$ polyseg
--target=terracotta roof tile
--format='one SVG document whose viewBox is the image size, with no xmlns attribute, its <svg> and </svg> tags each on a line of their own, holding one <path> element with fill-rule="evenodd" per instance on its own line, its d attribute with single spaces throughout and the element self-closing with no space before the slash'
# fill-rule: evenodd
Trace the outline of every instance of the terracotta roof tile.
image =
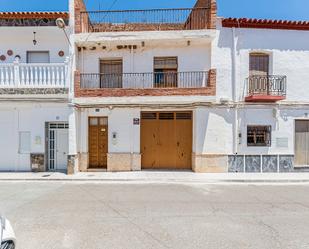
<svg viewBox="0 0 309 249">
<path fill-rule="evenodd" d="M 275 29 L 294 30 L 308 30 L 309 32 L 309 21 L 298 21 L 278 20 L 260 19 L 246 18 L 224 18 L 222 21 L 222 26 L 225 27 L 249 28 L 271 29 Z"/>
<path fill-rule="evenodd" d="M 61 18 L 68 19 L 69 17 L 69 13 L 67 12 L 0 12 L 0 19 L 26 19 L 45 18 L 51 19 L 56 18 Z"/>
</svg>

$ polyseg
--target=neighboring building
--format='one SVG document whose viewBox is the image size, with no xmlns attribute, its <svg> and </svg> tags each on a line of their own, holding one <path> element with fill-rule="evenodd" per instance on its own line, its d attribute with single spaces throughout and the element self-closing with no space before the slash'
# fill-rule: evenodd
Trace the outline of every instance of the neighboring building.
<svg viewBox="0 0 309 249">
<path fill-rule="evenodd" d="M 234 19 L 217 17 L 216 0 L 198 0 L 193 8 L 176 9 L 102 11 L 87 11 L 83 0 L 70 0 L 69 13 L 0 13 L 0 80 L 0 170 L 66 170 L 70 173 L 82 171 L 137 171 L 145 169 L 155 169 L 192 170 L 196 172 L 280 172 L 305 171 L 309 166 L 309 85 L 305 82 L 309 75 L 309 22 L 292 22 L 276 20 Z M 64 33 L 55 26 L 55 20 L 60 17 L 70 24 L 70 49 Z M 71 60 L 64 60 L 69 55 Z"/>
<path fill-rule="evenodd" d="M 68 118 L 70 111 L 68 104 L 69 87 L 68 82 L 68 67 L 69 45 L 62 31 L 54 25 L 57 18 L 63 18 L 68 25 L 69 16 L 67 12 L 0 12 L 0 31 L 1 35 L 0 44 L 0 171 L 27 171 L 66 170 L 68 147 Z"/>
</svg>

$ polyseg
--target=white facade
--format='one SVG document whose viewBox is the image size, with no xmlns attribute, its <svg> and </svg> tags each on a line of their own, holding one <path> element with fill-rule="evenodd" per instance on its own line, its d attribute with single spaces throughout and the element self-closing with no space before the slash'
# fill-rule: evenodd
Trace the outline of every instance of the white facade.
<svg viewBox="0 0 309 249">
<path fill-rule="evenodd" d="M 32 103 L 0 102 L 0 138 L 1 136 L 0 145 L 1 154 L 0 159 L 0 171 L 31 171 L 30 154 L 46 154 L 46 136 L 47 134 L 46 123 L 68 123 L 68 118 L 70 111 L 66 103 Z M 21 144 L 22 140 L 21 137 L 23 133 L 30 136 L 23 141 L 27 144 Z"/>
<path fill-rule="evenodd" d="M 0 171 L 27 171 L 66 170 L 68 149 L 68 138 L 65 139 L 69 117 L 71 110 L 68 105 L 69 80 L 68 67 L 69 46 L 63 31 L 55 26 L 35 26 L 34 22 L 29 26 L 5 26 L 4 21 L 0 29 L 1 34 L 0 47 L 0 56 L 3 55 L 0 65 Z M 58 136 L 64 146 L 57 145 L 57 139 L 51 138 L 50 134 L 57 135 L 58 130 L 52 131 L 51 127 L 62 124 L 65 130 Z M 57 157 L 62 157 L 58 167 L 50 165 L 52 149 L 57 162 Z M 63 152 L 57 156 L 57 149 Z M 55 142 L 55 148 L 50 146 Z"/>
</svg>

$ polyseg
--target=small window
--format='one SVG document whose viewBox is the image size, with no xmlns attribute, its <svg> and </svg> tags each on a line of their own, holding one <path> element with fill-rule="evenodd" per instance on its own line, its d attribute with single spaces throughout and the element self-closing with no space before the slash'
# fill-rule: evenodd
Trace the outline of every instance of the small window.
<svg viewBox="0 0 309 249">
<path fill-rule="evenodd" d="M 177 73 L 178 69 L 178 61 L 177 57 L 155 57 L 154 60 L 154 87 L 161 88 L 173 87 L 177 87 L 178 75 Z"/>
<path fill-rule="evenodd" d="M 29 132 L 19 132 L 19 153 L 23 154 L 27 154 L 31 152 L 31 133 Z"/>
<path fill-rule="evenodd" d="M 269 56 L 268 54 L 260 53 L 251 53 L 250 56 L 249 69 L 250 67 L 250 76 L 268 76 L 269 74 Z"/>
<path fill-rule="evenodd" d="M 48 63 L 50 62 L 50 58 L 49 53 L 48 51 L 27 51 L 27 63 Z"/>
<path fill-rule="evenodd" d="M 259 146 L 270 147 L 271 145 L 271 126 L 248 126 L 247 129 L 247 145 L 250 146 Z"/>
</svg>

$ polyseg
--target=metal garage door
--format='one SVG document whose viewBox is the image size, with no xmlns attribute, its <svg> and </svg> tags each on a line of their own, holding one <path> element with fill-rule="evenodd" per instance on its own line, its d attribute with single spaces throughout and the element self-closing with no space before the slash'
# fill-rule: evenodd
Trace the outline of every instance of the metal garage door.
<svg viewBox="0 0 309 249">
<path fill-rule="evenodd" d="M 141 116 L 142 117 L 141 126 L 141 142 L 142 164 L 143 169 L 192 169 L 192 112 L 143 112 Z"/>
</svg>

